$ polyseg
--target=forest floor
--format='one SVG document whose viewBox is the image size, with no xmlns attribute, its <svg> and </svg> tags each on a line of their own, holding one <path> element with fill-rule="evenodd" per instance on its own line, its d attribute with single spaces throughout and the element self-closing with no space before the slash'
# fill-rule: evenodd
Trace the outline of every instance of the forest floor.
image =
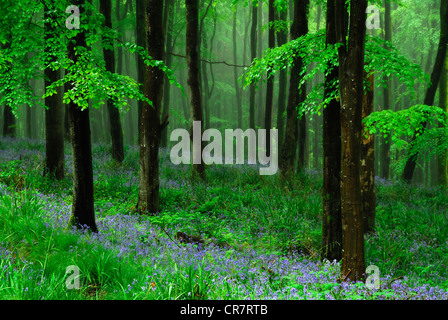
<svg viewBox="0 0 448 320">
<path fill-rule="evenodd" d="M 399 299 L 448 299 L 448 194 L 441 189 L 406 185 L 396 182 L 377 180 L 376 234 L 365 236 L 366 265 L 376 265 L 380 271 L 380 288 L 369 289 L 365 283 L 340 283 L 340 263 L 321 261 L 319 255 L 321 247 L 321 173 L 307 172 L 285 186 L 277 176 L 260 176 L 256 166 L 240 165 L 207 167 L 207 184 L 190 182 L 190 166 L 171 164 L 168 151 L 162 150 L 160 171 L 160 215 L 151 216 L 134 214 L 138 191 L 138 147 L 127 147 L 125 161 L 120 167 L 110 159 L 108 148 L 100 144 L 93 144 L 94 183 L 96 220 L 99 230 L 98 234 L 66 229 L 71 209 L 72 171 L 70 146 L 66 146 L 66 177 L 58 183 L 42 177 L 45 149 L 43 141 L 0 138 L 0 299 Z M 81 274 L 79 290 L 66 288 L 69 266 L 76 266 Z M 180 243 L 176 238 L 177 232 L 200 236 L 203 243 Z"/>
</svg>

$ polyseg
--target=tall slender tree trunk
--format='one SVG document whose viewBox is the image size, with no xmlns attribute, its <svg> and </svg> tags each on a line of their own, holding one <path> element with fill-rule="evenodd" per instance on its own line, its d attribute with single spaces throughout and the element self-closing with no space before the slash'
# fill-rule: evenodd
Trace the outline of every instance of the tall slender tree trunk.
<svg viewBox="0 0 448 320">
<path fill-rule="evenodd" d="M 159 156 L 160 134 L 163 128 L 160 122 L 160 116 L 162 103 L 164 80 L 165 75 L 159 68 L 146 66 L 145 89 L 145 96 L 154 103 L 152 106 L 146 105 L 143 107 L 141 115 L 140 150 L 140 156 L 139 160 L 140 168 L 140 184 L 137 208 L 140 212 L 155 214 L 159 211 Z M 165 46 L 165 41 L 163 31 L 163 2 L 159 0 L 146 0 L 146 29 L 148 53 L 153 59 L 160 60 L 164 60 Z"/>
<path fill-rule="evenodd" d="M 16 135 L 16 121 L 15 117 L 12 112 L 11 108 L 7 103 L 4 108 L 3 117 L 4 117 L 3 128 L 3 136 L 6 137 L 15 137 Z"/>
<path fill-rule="evenodd" d="M 107 103 L 108 115 L 109 113 L 110 130 L 112 145 L 112 158 L 118 162 L 118 163 L 122 163 L 124 159 L 124 152 L 123 133 L 122 128 L 120 111 L 115 106 L 111 100 L 108 100 Z M 101 13 L 105 16 L 105 26 L 112 29 L 111 5 L 112 7 L 111 0 L 100 1 L 100 9 Z M 112 43 L 112 49 L 103 48 L 103 52 L 106 66 L 106 70 L 110 72 L 115 72 L 115 55 Z M 119 65 L 122 66 L 122 61 L 119 61 Z M 119 51 L 119 56 L 123 56 L 120 53 Z M 103 42 L 107 39 L 103 38 Z"/>
<path fill-rule="evenodd" d="M 251 50 L 251 62 L 257 57 L 257 35 L 256 30 L 257 32 L 258 9 L 253 0 L 252 5 L 252 22 L 250 35 L 251 39 L 250 52 Z M 249 103 L 249 128 L 255 129 L 255 84 L 251 83 L 249 88 L 250 92 Z"/>
<path fill-rule="evenodd" d="M 341 208 L 340 180 L 341 162 L 341 134 L 340 111 L 340 102 L 336 99 L 332 99 L 323 111 L 323 208 L 322 239 L 323 257 L 331 261 L 335 260 L 340 261 L 342 258 L 342 231 Z M 326 46 L 337 44 L 336 31 L 335 0 L 327 0 L 326 39 Z M 339 74 L 339 70 L 338 66 L 332 66 L 331 70 L 325 77 L 325 97 L 329 96 L 334 89 L 331 84 L 338 79 Z M 342 18 L 347 20 L 347 13 Z"/>
<path fill-rule="evenodd" d="M 440 8 L 440 17 L 441 29 L 438 48 L 433 70 L 430 79 L 430 85 L 426 92 L 423 104 L 431 106 L 433 105 L 435 96 L 442 72 L 443 67 L 446 57 L 448 41 L 448 1 L 441 1 Z M 412 147 L 415 143 L 416 135 L 412 139 L 408 153 L 408 158 L 403 171 L 402 178 L 405 182 L 410 183 L 413 175 L 418 157 L 418 153 L 411 154 Z M 426 122 L 422 123 L 423 131 L 426 126 Z M 423 135 L 423 132 L 419 133 Z"/>
<path fill-rule="evenodd" d="M 145 32 L 145 13 L 146 1 L 142 0 L 136 0 L 136 44 L 141 47 L 147 48 Z M 142 58 L 136 53 L 137 65 L 137 79 L 138 83 L 143 85 L 143 91 L 145 81 L 146 67 Z M 145 102 L 140 100 L 137 102 L 138 110 L 138 142 L 140 145 L 141 131 L 141 119 L 142 111 L 145 106 Z"/>
<path fill-rule="evenodd" d="M 92 232 L 97 232 L 97 228 L 95 220 L 93 185 L 93 173 L 90 132 L 89 109 L 82 110 L 76 104 L 71 101 L 68 106 L 69 110 L 69 118 L 73 160 L 73 197 L 72 212 L 69 221 L 69 227 L 75 227 L 79 228 L 88 227 Z M 73 41 L 69 42 L 68 47 L 68 56 L 75 64 L 79 60 L 75 52 L 75 47 L 86 47 L 86 37 L 84 31 L 79 31 Z M 85 0 L 73 0 L 72 3 L 80 8 L 81 24 L 85 11 Z"/>
<path fill-rule="evenodd" d="M 238 82 L 238 68 L 234 66 L 234 77 L 235 93 L 237 105 L 237 116 L 238 128 L 242 128 L 242 96 L 241 98 L 242 90 L 241 86 Z M 234 64 L 238 64 L 237 53 L 237 8 L 236 6 L 234 10 L 233 25 L 232 35 L 233 47 L 233 52 Z"/>
<path fill-rule="evenodd" d="M 441 109 L 448 113 L 448 54 L 445 60 L 444 66 L 440 80 L 439 89 L 439 105 Z M 448 184 L 448 167 L 447 169 L 448 163 L 447 159 L 448 157 L 448 152 L 444 152 L 446 153 L 442 156 L 438 156 L 438 171 L 437 175 L 438 179 L 438 184 L 447 188 Z"/>
<path fill-rule="evenodd" d="M 15 137 L 16 135 L 16 119 L 9 104 L 5 104 L 3 114 L 3 136 L 6 137 Z M 6 42 L 6 44 L 2 44 L 1 46 L 3 50 L 7 50 L 11 47 L 12 37 L 11 33 L 8 33 L 9 41 Z M 8 64 L 4 71 L 5 73 L 9 72 L 9 67 Z"/>
<path fill-rule="evenodd" d="M 386 138 L 381 138 L 380 160 L 380 177 L 388 179 L 389 178 L 390 156 L 390 143 L 386 143 Z M 386 0 L 384 2 L 385 12 L 384 31 L 385 29 L 384 38 L 387 41 L 392 41 L 391 20 L 391 5 L 390 1 Z M 387 85 L 383 90 L 383 110 L 388 110 L 390 107 L 390 87 L 392 83 L 389 78 L 385 76 Z"/>
<path fill-rule="evenodd" d="M 287 177 L 294 173 L 294 161 L 297 148 L 298 132 L 298 113 L 296 108 L 305 98 L 305 83 L 301 88 L 301 93 L 299 92 L 300 74 L 303 64 L 303 60 L 298 54 L 293 61 L 293 66 L 291 72 L 287 110 L 286 129 L 285 136 L 281 150 L 279 161 L 279 165 L 280 171 L 283 177 Z M 309 0 L 294 0 L 294 21 L 291 27 L 291 39 L 295 39 L 308 33 L 308 21 L 307 16 L 309 9 Z"/>
<path fill-rule="evenodd" d="M 266 149 L 267 155 L 270 151 L 271 141 L 271 137 L 270 132 L 272 120 L 273 99 L 274 85 L 274 75 L 268 75 L 267 80 L 266 90 L 265 117 L 264 128 L 266 131 Z M 275 18 L 274 0 L 269 0 L 268 9 L 269 15 L 268 19 L 268 23 L 274 22 Z M 270 27 L 268 34 L 268 44 L 269 48 L 275 48 L 275 31 L 273 27 Z"/>
<path fill-rule="evenodd" d="M 174 46 L 173 42 L 172 31 L 174 20 L 174 4 L 173 0 L 167 0 L 165 4 L 165 12 L 164 33 L 166 36 L 166 59 L 165 63 L 170 69 L 172 62 L 172 57 L 171 53 Z M 164 93 L 163 104 L 162 118 L 168 117 L 171 97 L 171 93 L 169 81 L 167 77 L 165 77 Z M 161 147 L 166 149 L 168 138 L 167 140 L 168 130 L 163 130 L 161 134 Z"/>
<path fill-rule="evenodd" d="M 282 146 L 284 136 L 285 124 L 285 119 L 284 115 L 286 106 L 287 84 L 287 70 L 281 69 L 279 74 L 278 97 L 277 118 L 278 140 L 278 144 Z M 281 31 L 277 33 L 277 45 L 281 46 L 287 42 L 287 31 Z M 286 9 L 279 12 L 279 19 L 282 21 L 286 21 L 287 15 L 287 11 Z"/>
<path fill-rule="evenodd" d="M 361 183 L 362 211 L 364 222 L 364 233 L 373 233 L 375 228 L 375 218 L 376 200 L 374 187 L 375 183 L 375 179 L 374 166 L 375 162 L 374 151 L 374 135 L 367 134 L 363 125 L 361 151 L 361 161 L 360 175 Z M 374 94 L 374 73 L 370 75 L 364 74 L 368 83 L 362 107 L 362 117 L 363 119 L 368 116 L 373 112 Z"/>
<path fill-rule="evenodd" d="M 187 23 L 186 30 L 186 51 L 188 71 L 188 78 L 187 82 L 189 87 L 190 97 L 191 130 L 191 137 L 193 137 L 193 122 L 198 121 L 201 125 L 201 137 L 202 137 L 203 121 L 202 102 L 199 75 L 200 70 L 198 46 L 199 41 L 198 22 L 198 0 L 185 0 L 186 6 L 186 19 Z M 197 152 L 199 156 L 198 163 L 193 163 L 193 178 L 196 179 L 198 177 L 204 181 L 205 181 L 205 166 L 202 160 L 202 138 L 198 149 Z M 195 147 L 193 147 L 193 154 L 194 153 Z M 197 157 L 193 156 L 193 160 Z"/>
<path fill-rule="evenodd" d="M 347 44 L 346 39 L 347 35 L 344 18 L 346 9 L 345 0 L 336 0 L 336 29 L 338 42 L 343 44 L 339 49 L 339 75 L 341 107 L 341 203 L 342 229 L 342 263 L 341 272 L 346 279 L 356 281 L 364 278 L 365 270 L 364 237 L 361 198 L 360 177 L 360 147 L 361 143 L 364 67 L 366 27 L 366 16 L 367 0 L 355 0 L 350 2 L 349 36 Z"/>
<path fill-rule="evenodd" d="M 55 94 L 45 98 L 45 104 L 47 108 L 45 112 L 46 144 L 46 158 L 44 171 L 44 175 L 47 175 L 58 180 L 63 179 L 64 175 L 64 147 L 63 128 L 62 91 L 59 86 Z M 46 32 L 45 37 L 46 44 L 45 49 L 46 53 L 51 56 L 49 63 L 53 62 L 56 58 L 51 54 L 52 50 L 50 43 L 55 36 L 56 38 L 56 29 L 51 22 L 57 19 L 55 14 L 46 10 L 44 13 L 45 27 Z M 60 79 L 61 75 L 61 69 L 53 70 L 47 67 L 44 72 L 45 74 L 45 80 L 44 82 L 45 88 Z"/>
</svg>

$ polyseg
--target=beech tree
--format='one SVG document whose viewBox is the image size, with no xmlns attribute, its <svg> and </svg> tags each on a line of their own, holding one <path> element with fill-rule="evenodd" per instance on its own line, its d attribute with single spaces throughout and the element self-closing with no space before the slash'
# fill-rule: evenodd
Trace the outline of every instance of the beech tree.
<svg viewBox="0 0 448 320">
<path fill-rule="evenodd" d="M 68 103 L 70 133 L 72 146 L 73 172 L 73 196 L 72 211 L 68 226 L 74 226 L 78 228 L 88 227 L 93 233 L 98 231 L 95 219 L 94 204 L 93 181 L 93 172 L 91 146 L 89 108 L 83 109 L 72 100 Z M 73 61 L 73 65 L 78 64 L 79 52 L 77 55 L 76 51 L 87 47 L 85 31 L 84 27 L 73 31 L 77 33 L 73 40 L 68 43 L 68 58 Z M 79 8 L 81 18 L 85 12 L 85 0 L 76 0 L 72 3 Z M 74 89 L 77 84 L 71 84 L 69 89 Z"/>
<path fill-rule="evenodd" d="M 199 76 L 200 74 L 199 55 L 198 46 L 199 40 L 198 5 L 198 0 L 185 0 L 186 8 L 186 51 L 188 71 L 188 79 L 187 83 L 189 88 L 191 124 L 191 138 L 193 135 L 193 122 L 198 120 L 201 124 L 201 135 L 202 137 L 203 123 L 202 99 Z M 202 141 L 197 152 L 201 155 L 200 163 L 193 163 L 193 178 L 199 177 L 200 179 L 205 180 L 205 166 L 202 160 Z M 193 148 L 193 154 L 194 152 L 194 146 Z"/>
<path fill-rule="evenodd" d="M 297 106 L 305 100 L 306 94 L 305 84 L 300 86 L 301 76 L 300 76 L 303 65 L 302 57 L 300 55 L 296 55 L 293 59 L 293 65 L 291 70 L 291 74 L 289 86 L 289 92 L 287 108 L 287 113 L 285 135 L 279 158 L 279 167 L 282 175 L 286 177 L 294 172 L 294 161 L 297 148 L 298 132 L 298 115 Z M 292 39 L 295 39 L 308 33 L 308 20 L 307 16 L 309 8 L 309 0 L 294 0 L 294 20 L 290 31 Z"/>
<path fill-rule="evenodd" d="M 332 97 L 323 111 L 323 198 L 322 239 L 323 257 L 331 261 L 335 260 L 339 261 L 342 257 L 342 232 L 341 209 L 340 179 L 341 161 L 341 133 L 340 110 L 340 101 L 334 97 Z M 336 18 L 335 11 L 336 9 L 334 0 L 327 0 L 326 33 L 326 46 L 327 48 L 336 44 L 337 40 L 336 35 Z M 325 84 L 324 97 L 331 97 L 331 94 L 334 90 L 334 84 L 338 78 L 339 74 L 339 70 L 338 66 L 332 66 L 329 62 L 328 71 L 325 77 Z M 342 17 L 347 20 L 347 13 Z"/>
<path fill-rule="evenodd" d="M 152 103 L 152 105 L 145 104 L 141 111 L 140 144 L 139 166 L 140 168 L 140 179 L 138 201 L 137 207 L 138 211 L 145 213 L 157 213 L 159 210 L 159 149 L 161 132 L 167 124 L 167 122 L 161 122 L 160 119 L 162 104 L 164 81 L 164 74 L 162 70 L 155 66 L 147 66 L 145 80 L 145 95 Z M 156 60 L 163 61 L 165 54 L 165 41 L 163 31 L 163 1 L 155 0 L 146 0 L 146 39 L 148 55 Z"/>
<path fill-rule="evenodd" d="M 109 117 L 112 146 L 112 158 L 119 163 L 122 163 L 124 159 L 124 154 L 123 135 L 120 112 L 118 108 L 116 108 L 112 100 L 110 98 L 106 103 Z M 103 53 L 107 71 L 111 72 L 115 72 L 115 60 L 114 47 L 113 43 L 108 43 L 104 36 L 103 39 L 106 43 L 103 44 Z M 111 0 L 100 1 L 100 12 L 105 16 L 105 26 L 108 28 L 112 28 L 112 24 L 111 9 L 112 5 Z"/>
<path fill-rule="evenodd" d="M 339 56 L 339 90 L 341 105 L 341 205 L 342 231 L 342 262 L 341 271 L 345 279 L 356 281 L 364 278 L 365 270 L 364 237 L 361 190 L 360 185 L 360 151 L 362 126 L 361 122 L 362 118 L 364 66 L 366 27 L 366 16 L 367 0 L 351 0 L 350 7 L 349 25 L 347 29 L 345 19 L 347 8 L 345 0 L 336 0 L 336 33 L 337 41 L 340 46 L 338 50 Z"/>
<path fill-rule="evenodd" d="M 64 177 L 64 144 L 63 129 L 62 88 L 58 87 L 55 94 L 45 98 L 46 111 L 45 109 L 46 155 L 44 174 L 59 180 Z M 54 2 L 50 2 L 49 6 L 46 7 L 44 12 L 45 30 L 45 51 L 48 56 L 47 59 L 48 67 L 44 69 L 45 79 L 44 84 L 46 88 L 52 83 L 58 81 L 61 77 L 61 72 L 60 68 L 53 69 L 51 65 L 57 61 L 57 59 L 55 51 L 59 49 L 59 45 L 55 45 L 54 40 L 61 33 L 56 30 L 60 28 L 55 22 L 58 17 L 55 10 Z"/>
</svg>

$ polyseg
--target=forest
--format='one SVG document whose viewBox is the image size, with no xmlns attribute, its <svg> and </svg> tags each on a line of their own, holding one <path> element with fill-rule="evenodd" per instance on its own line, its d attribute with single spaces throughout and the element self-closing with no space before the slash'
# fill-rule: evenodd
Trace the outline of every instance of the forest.
<svg viewBox="0 0 448 320">
<path fill-rule="evenodd" d="M 224 306 L 215 313 L 275 315 L 266 300 L 448 300 L 448 0 L 0 0 L 0 300 L 218 300 L 267 302 L 241 309 Z M 173 313 L 212 316 L 213 309 L 185 303 Z"/>
</svg>

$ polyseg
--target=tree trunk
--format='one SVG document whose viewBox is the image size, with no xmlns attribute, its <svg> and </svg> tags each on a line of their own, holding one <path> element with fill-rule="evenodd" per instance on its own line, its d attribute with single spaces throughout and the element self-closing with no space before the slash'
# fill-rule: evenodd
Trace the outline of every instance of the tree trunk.
<svg viewBox="0 0 448 320">
<path fill-rule="evenodd" d="M 198 0 L 186 0 L 186 18 L 187 22 L 186 29 L 186 51 L 188 71 L 188 78 L 187 82 L 189 87 L 190 97 L 191 130 L 191 138 L 193 135 L 193 122 L 198 121 L 201 123 L 201 136 L 202 138 L 203 119 L 201 93 L 199 75 L 200 70 L 199 65 L 198 42 L 199 44 L 198 21 Z M 193 161 L 193 178 L 196 179 L 198 177 L 204 181 L 205 181 L 205 166 L 202 160 L 202 139 L 201 140 L 199 150 L 196 150 L 199 158 L 197 162 Z M 193 147 L 193 154 L 195 153 L 195 147 Z M 193 160 L 197 157 L 193 156 Z"/>
<path fill-rule="evenodd" d="M 159 68 L 147 66 L 146 70 L 145 89 L 146 97 L 153 102 L 153 106 L 145 105 L 142 110 L 141 117 L 140 148 L 140 156 L 139 160 L 140 168 L 140 184 L 137 208 L 140 212 L 156 214 L 159 210 L 159 156 L 160 134 L 163 128 L 160 122 L 160 117 L 163 92 L 164 79 L 165 75 Z M 164 60 L 165 44 L 163 32 L 163 2 L 159 0 L 146 0 L 146 28 L 148 52 L 149 56 L 157 60 Z"/>
<path fill-rule="evenodd" d="M 45 98 L 45 104 L 47 108 L 45 112 L 46 144 L 46 158 L 44 171 L 44 175 L 47 175 L 58 180 L 64 179 L 64 148 L 63 125 L 62 100 L 62 91 L 60 87 L 58 87 L 55 94 Z M 47 54 L 51 53 L 50 43 L 56 35 L 56 31 L 54 26 L 50 22 L 57 19 L 54 13 L 50 13 L 49 11 L 44 11 L 45 29 L 46 34 L 45 39 L 46 43 L 45 50 Z M 61 69 L 53 70 L 47 67 L 44 72 L 45 76 L 44 86 L 46 87 L 59 80 L 61 76 Z M 56 57 L 51 56 L 49 63 L 55 61 Z"/>
<path fill-rule="evenodd" d="M 172 34 L 172 29 L 174 21 L 174 15 L 173 0 L 167 0 L 165 4 L 165 14 L 166 20 L 164 23 L 164 33 L 166 36 L 166 59 L 165 63 L 169 68 L 171 67 L 172 59 L 171 51 L 174 46 Z M 171 95 L 170 94 L 171 90 L 170 89 L 171 87 L 168 79 L 165 75 L 164 95 L 163 102 L 163 106 L 162 117 L 167 117 L 169 112 Z M 168 130 L 163 130 L 161 134 L 161 147 L 166 149 L 168 140 L 167 136 L 168 134 Z"/>
<path fill-rule="evenodd" d="M 3 132 L 3 136 L 6 137 L 15 137 L 16 135 L 16 119 L 12 112 L 11 108 L 7 103 L 4 108 L 4 112 L 3 116 L 4 116 Z"/>
<path fill-rule="evenodd" d="M 448 112 L 448 81 L 447 83 L 448 77 L 448 55 L 445 60 L 444 66 L 440 80 L 439 89 L 439 106 L 446 112 Z M 448 154 L 446 151 L 444 156 L 438 156 L 438 171 L 437 175 L 438 179 L 438 184 L 447 188 L 448 184 L 448 173 L 447 168 L 448 162 L 447 160 Z"/>
<path fill-rule="evenodd" d="M 278 140 L 278 145 L 282 145 L 284 137 L 285 121 L 284 114 L 286 105 L 287 83 L 287 70 L 281 69 L 279 74 L 278 97 L 277 118 Z M 281 31 L 277 33 L 277 45 L 281 46 L 287 42 L 287 31 Z M 287 15 L 286 9 L 279 13 L 279 19 L 282 21 L 286 21 Z"/>
<path fill-rule="evenodd" d="M 427 89 L 423 104 L 431 106 L 433 105 L 435 96 L 440 79 L 446 56 L 448 41 L 448 1 L 441 1 L 440 10 L 440 17 L 441 29 L 438 50 L 433 70 L 430 79 L 430 85 Z M 412 147 L 415 143 L 416 135 L 412 139 L 408 153 L 408 158 L 402 176 L 402 178 L 405 182 L 410 183 L 414 172 L 418 156 L 418 153 L 410 154 Z M 423 129 L 420 133 L 422 135 L 427 123 L 423 121 L 422 125 Z"/>
<path fill-rule="evenodd" d="M 147 48 L 145 32 L 145 13 L 146 1 L 142 0 L 136 0 L 136 39 L 137 45 L 146 49 Z M 137 79 L 138 83 L 143 85 L 144 89 L 145 78 L 145 74 L 146 66 L 142 58 L 136 53 L 137 65 Z M 138 100 L 137 104 L 138 108 L 138 142 L 140 145 L 141 131 L 141 119 L 142 111 L 145 105 L 145 101 Z"/>
<path fill-rule="evenodd" d="M 257 35 L 256 30 L 257 32 L 258 9 L 255 5 L 255 0 L 252 3 L 252 22 L 250 35 L 251 39 L 251 44 L 250 48 L 251 54 L 251 62 L 257 57 Z M 250 99 L 249 104 L 249 128 L 255 129 L 255 84 L 251 83 L 249 89 L 250 89 L 249 98 Z"/>
<path fill-rule="evenodd" d="M 242 100 L 241 93 L 242 95 L 242 90 L 241 86 L 238 81 L 238 68 L 234 66 L 234 77 L 235 93 L 237 105 L 237 117 L 238 127 L 236 128 L 241 128 L 242 130 Z M 233 52 L 234 64 L 238 64 L 237 53 L 237 8 L 235 7 L 234 15 L 233 20 L 233 31 L 232 35 L 233 45 Z"/>
<path fill-rule="evenodd" d="M 341 271 L 344 278 L 355 282 L 364 278 L 365 270 L 364 239 L 360 184 L 360 147 L 361 143 L 364 65 L 366 26 L 366 16 L 367 0 L 351 1 L 350 6 L 350 20 L 348 44 L 346 42 L 347 33 L 345 27 L 344 15 L 346 10 L 345 0 L 336 0 L 336 25 L 337 39 L 342 45 L 339 49 L 339 72 L 341 108 L 341 202 L 342 228 L 342 264 Z"/>
<path fill-rule="evenodd" d="M 72 147 L 73 160 L 73 197 L 72 212 L 69 221 L 69 227 L 74 227 L 81 228 L 88 227 L 92 232 L 97 232 L 97 228 L 95 220 L 93 185 L 93 173 L 90 132 L 89 109 L 81 110 L 72 100 L 69 104 L 69 118 Z M 75 46 L 86 47 L 86 37 L 84 32 L 79 32 L 74 39 L 74 44 L 71 40 L 68 45 L 68 57 L 76 64 L 79 58 L 75 53 Z M 85 0 L 74 0 L 72 3 L 80 8 L 80 17 L 82 18 L 85 11 Z"/>
<path fill-rule="evenodd" d="M 389 178 L 390 156 L 390 143 L 386 143 L 386 138 L 381 137 L 381 144 L 382 146 L 380 150 L 380 177 L 388 179 Z M 384 24 L 385 28 L 384 39 L 387 41 L 392 41 L 391 28 L 391 4 L 389 0 L 385 0 L 385 20 Z M 388 76 L 384 76 L 387 82 L 387 86 L 383 90 L 383 110 L 388 110 L 390 107 L 390 88 L 391 82 Z"/>
<path fill-rule="evenodd" d="M 340 261 L 342 258 L 342 232 L 341 209 L 340 179 L 341 161 L 341 134 L 340 111 L 340 102 L 336 99 L 332 99 L 323 111 L 323 225 L 322 238 L 323 257 L 331 261 L 335 260 Z M 335 4 L 334 0 L 327 0 L 327 9 L 326 42 L 327 46 L 336 44 L 335 15 Z M 325 76 L 325 96 L 327 96 L 335 89 L 329 85 L 338 78 L 339 70 L 338 66 L 333 66 L 332 70 Z"/>
<path fill-rule="evenodd" d="M 287 177 L 294 172 L 294 161 L 296 152 L 298 136 L 298 114 L 296 107 L 304 100 L 305 85 L 301 86 L 302 95 L 299 91 L 300 74 L 303 64 L 302 58 L 297 55 L 293 61 L 293 66 L 291 72 L 287 111 L 286 127 L 285 136 L 282 147 L 279 160 L 279 165 L 280 171 L 283 177 Z M 295 39 L 308 33 L 308 21 L 307 16 L 309 9 L 309 0 L 294 0 L 294 21 L 291 27 L 291 38 Z"/>
<path fill-rule="evenodd" d="M 110 130 L 112 145 L 112 158 L 119 163 L 122 163 L 124 159 L 124 155 L 123 134 L 122 128 L 120 111 L 115 106 L 111 100 L 107 100 L 107 107 L 109 116 Z M 100 1 L 100 9 L 101 13 L 105 16 L 105 26 L 108 28 L 112 28 L 111 8 L 111 0 Z M 115 58 L 114 49 L 107 49 L 103 47 L 103 52 L 106 66 L 106 70 L 113 73 L 115 72 Z M 119 66 L 122 66 L 122 62 L 123 61 L 119 60 Z M 119 51 L 119 59 L 122 55 Z M 104 37 L 102 41 L 105 41 Z"/>
<path fill-rule="evenodd" d="M 361 167 L 360 171 L 361 185 L 362 211 L 364 222 L 364 233 L 373 233 L 375 228 L 375 216 L 376 200 L 374 186 L 375 181 L 374 166 L 375 161 L 374 154 L 374 136 L 367 133 L 364 127 L 363 128 L 361 150 Z M 365 75 L 366 79 L 368 82 L 367 91 L 364 95 L 364 99 L 362 107 L 362 117 L 363 119 L 368 116 L 373 112 L 374 94 L 374 76 L 373 73 L 369 76 Z M 368 134 L 367 137 L 364 135 Z"/>
<path fill-rule="evenodd" d="M 266 155 L 269 156 L 271 148 L 271 137 L 270 132 L 272 120 L 273 97 L 274 87 L 274 75 L 268 75 L 267 80 L 266 90 L 265 117 L 264 128 L 266 131 L 266 145 L 265 143 L 266 151 Z M 274 22 L 275 16 L 274 0 L 269 0 L 268 9 L 269 15 L 268 19 L 268 23 Z M 269 28 L 268 37 L 268 44 L 269 48 L 275 48 L 275 31 L 273 27 Z"/>
</svg>

